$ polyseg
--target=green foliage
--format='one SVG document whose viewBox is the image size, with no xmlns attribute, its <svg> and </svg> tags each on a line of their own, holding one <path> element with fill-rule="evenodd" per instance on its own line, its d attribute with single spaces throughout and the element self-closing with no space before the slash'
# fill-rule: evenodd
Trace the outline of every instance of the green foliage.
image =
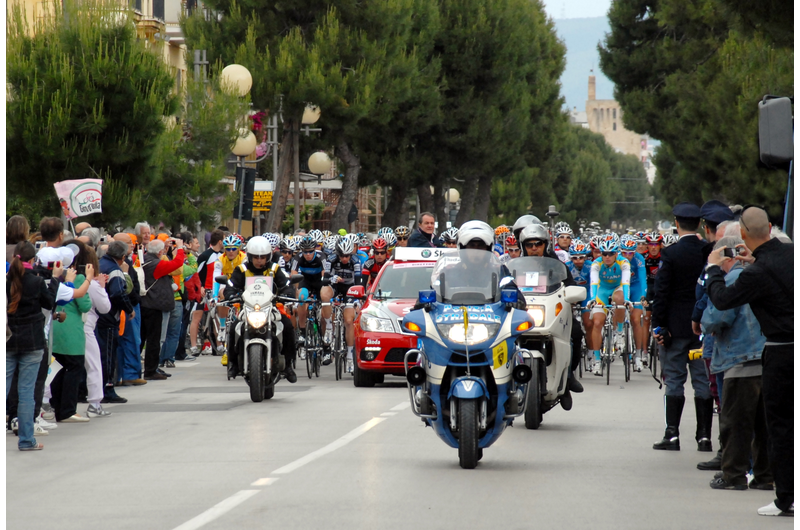
<svg viewBox="0 0 800 530">
<path fill-rule="evenodd" d="M 18 3 L 10 11 L 7 38 L 7 79 L 10 99 L 7 103 L 7 187 L 10 199 L 45 205 L 41 197 L 54 196 L 53 182 L 70 179 L 103 178 L 106 186 L 102 215 L 92 217 L 92 223 L 111 225 L 136 221 L 144 206 L 134 190 L 146 189 L 157 180 L 151 165 L 160 134 L 164 129 L 163 116 L 173 114 L 178 102 L 172 93 L 174 81 L 160 57 L 147 50 L 144 43 L 138 40 L 128 12 L 120 11 L 118 4 L 100 0 L 76 3 L 68 0 L 49 4 L 54 16 L 39 18 L 34 28 L 30 27 Z M 38 215 L 56 215 L 59 209 L 47 209 Z"/>
<path fill-rule="evenodd" d="M 181 225 L 193 228 L 199 223 L 203 228 L 210 229 L 215 226 L 217 213 L 232 211 L 235 196 L 222 180 L 226 172 L 226 161 L 230 156 L 230 150 L 238 134 L 238 129 L 250 125 L 245 122 L 248 109 L 247 99 L 225 93 L 214 81 L 207 85 L 201 80 L 190 79 L 186 85 L 186 102 L 183 109 L 181 123 L 171 126 L 161 135 L 155 161 L 160 178 L 157 184 L 147 191 L 148 218 L 161 220 L 165 225 L 179 229 Z"/>
<path fill-rule="evenodd" d="M 324 204 L 316 204 L 312 205 L 308 205 L 301 208 L 301 216 L 300 227 L 307 231 L 311 230 L 313 227 L 313 222 L 322 218 L 324 208 Z M 281 226 L 281 233 L 286 234 L 292 234 L 294 231 L 294 205 L 287 205 L 285 216 Z"/>
<path fill-rule="evenodd" d="M 699 203 L 714 198 L 733 203 L 765 203 L 772 218 L 780 218 L 786 186 L 786 174 L 758 168 L 757 122 L 757 102 L 766 94 L 791 95 L 793 91 L 793 50 L 786 45 L 787 36 L 792 34 L 791 22 L 778 14 L 792 9 L 790 5 L 767 1 L 764 11 L 742 9 L 754 3 L 743 0 L 705 0 L 689 3 L 678 0 L 620 0 L 614 3 L 609 13 L 611 32 L 600 47 L 601 68 L 616 84 L 615 96 L 623 108 L 625 127 L 640 132 L 646 132 L 663 143 L 655 159 L 658 175 L 655 183 L 659 197 L 669 205 L 686 199 Z"/>
</svg>

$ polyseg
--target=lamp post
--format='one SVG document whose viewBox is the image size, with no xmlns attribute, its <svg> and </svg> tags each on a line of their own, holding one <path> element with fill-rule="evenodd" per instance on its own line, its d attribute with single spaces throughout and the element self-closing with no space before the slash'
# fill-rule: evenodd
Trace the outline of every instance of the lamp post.
<svg viewBox="0 0 800 530">
<path fill-rule="evenodd" d="M 245 173 L 243 159 L 255 151 L 257 144 L 257 139 L 249 128 L 239 128 L 238 136 L 231 150 L 237 158 L 237 171 L 236 180 L 239 187 L 238 233 L 241 233 L 244 196 L 244 187 Z M 228 93 L 243 97 L 248 94 L 252 86 L 252 76 L 246 67 L 236 64 L 232 64 L 225 67 L 220 74 L 220 78 L 222 90 Z"/>
<path fill-rule="evenodd" d="M 299 229 L 300 223 L 300 207 L 299 192 L 300 188 L 299 181 L 299 138 L 298 129 L 293 129 L 294 173 L 294 229 L 296 233 Z M 301 122 L 304 126 L 303 131 L 308 136 L 310 132 L 320 132 L 322 128 L 308 128 L 319 120 L 321 113 L 319 107 L 311 105 L 306 105 Z"/>
</svg>

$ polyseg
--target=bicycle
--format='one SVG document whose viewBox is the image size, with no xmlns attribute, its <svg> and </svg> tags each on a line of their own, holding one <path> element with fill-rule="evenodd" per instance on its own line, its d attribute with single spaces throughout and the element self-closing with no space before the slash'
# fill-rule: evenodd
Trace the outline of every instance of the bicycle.
<svg viewBox="0 0 800 530">
<path fill-rule="evenodd" d="M 616 349 L 614 343 L 613 336 L 616 325 L 614 321 L 614 309 L 623 309 L 626 311 L 625 320 L 623 327 L 623 332 L 625 339 L 625 345 L 621 353 L 624 366 L 625 382 L 630 381 L 630 367 L 632 351 L 631 344 L 632 338 L 630 322 L 630 312 L 626 305 L 614 305 L 609 299 L 609 304 L 603 307 L 606 309 L 606 319 L 603 328 L 603 341 L 601 353 L 601 373 L 605 373 L 607 385 L 610 385 L 610 367 L 616 356 Z"/>
<path fill-rule="evenodd" d="M 345 369 L 347 350 L 345 335 L 344 313 L 344 308 L 352 305 L 346 304 L 344 299 L 340 296 L 337 296 L 331 300 L 331 305 L 333 310 L 332 319 L 333 331 L 332 329 L 333 340 L 331 346 L 334 357 L 335 375 L 336 380 L 342 380 Z"/>
<path fill-rule="evenodd" d="M 308 378 L 312 379 L 312 374 L 319 378 L 320 373 L 322 352 L 322 339 L 319 327 L 319 317 L 318 313 L 320 309 L 321 303 L 315 299 L 310 299 L 308 303 L 307 319 L 305 331 L 305 340 L 302 348 L 304 349 Z"/>
<path fill-rule="evenodd" d="M 659 353 L 658 344 L 653 334 L 651 329 L 646 330 L 648 334 L 647 357 L 647 365 L 654 380 L 659 383 L 659 389 L 661 389 L 663 385 L 658 371 L 659 357 Z M 649 303 L 643 302 L 646 309 Z"/>
<path fill-rule="evenodd" d="M 220 323 L 216 308 L 218 303 L 214 298 L 210 292 L 206 292 L 203 302 L 206 310 L 201 318 L 200 325 L 200 343 L 204 345 L 207 341 L 211 347 L 211 354 L 215 356 L 224 354 L 226 350 L 225 343 L 225 337 L 220 332 Z"/>
</svg>

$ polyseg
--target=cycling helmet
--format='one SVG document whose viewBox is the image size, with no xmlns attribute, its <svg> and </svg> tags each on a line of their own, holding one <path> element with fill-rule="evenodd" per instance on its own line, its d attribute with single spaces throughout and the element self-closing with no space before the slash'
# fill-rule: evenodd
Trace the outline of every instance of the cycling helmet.
<svg viewBox="0 0 800 530">
<path fill-rule="evenodd" d="M 549 237 L 548 230 L 541 224 L 530 224 L 521 231 L 519 239 L 523 246 L 526 241 L 536 239 L 547 242 L 549 241 Z"/>
<path fill-rule="evenodd" d="M 599 235 L 595 235 L 591 237 L 589 245 L 590 249 L 599 250 L 599 244 L 603 236 Z"/>
<path fill-rule="evenodd" d="M 598 244 L 598 249 L 602 252 L 618 252 L 620 244 L 619 244 L 619 237 L 615 234 L 607 234 L 602 236 Z"/>
<path fill-rule="evenodd" d="M 665 248 L 677 242 L 678 240 L 678 236 L 674 234 L 668 234 L 664 236 L 663 241 L 663 247 Z"/>
<path fill-rule="evenodd" d="M 265 233 L 261 235 L 268 240 L 273 249 L 278 248 L 279 244 L 280 244 L 281 238 L 280 234 L 274 233 Z"/>
<path fill-rule="evenodd" d="M 357 235 L 353 234 L 346 234 L 346 235 L 341 238 L 341 239 L 345 239 L 349 241 L 353 244 L 354 247 L 358 245 L 359 243 L 359 239 Z"/>
<path fill-rule="evenodd" d="M 647 244 L 648 243 L 662 243 L 664 240 L 664 238 L 660 233 L 656 232 L 650 232 L 645 236 Z"/>
<path fill-rule="evenodd" d="M 233 233 L 232 236 L 236 237 L 239 241 L 240 242 L 240 246 L 244 246 L 246 242 L 244 237 L 239 234 L 235 233 Z"/>
<path fill-rule="evenodd" d="M 372 246 L 372 242 L 370 240 L 366 235 L 362 234 L 359 238 L 359 246 L 364 248 L 368 248 Z"/>
<path fill-rule="evenodd" d="M 322 233 L 324 238 L 327 238 L 333 235 L 331 231 L 329 230 L 323 230 Z"/>
<path fill-rule="evenodd" d="M 385 240 L 387 244 L 390 249 L 395 247 L 397 243 L 397 239 L 393 231 L 391 232 L 387 232 L 383 237 Z"/>
<path fill-rule="evenodd" d="M 297 246 L 294 240 L 290 239 L 285 239 L 280 242 L 279 247 L 281 251 L 289 251 L 294 252 L 297 250 Z"/>
<path fill-rule="evenodd" d="M 510 232 L 509 227 L 505 225 L 499 225 L 496 229 L 495 227 L 494 233 L 495 237 L 499 239 L 501 235 L 502 234 L 506 233 L 506 234 Z"/>
<path fill-rule="evenodd" d="M 398 226 L 398 227 L 394 229 L 394 234 L 399 238 L 408 238 L 410 234 L 410 229 L 406 226 Z"/>
<path fill-rule="evenodd" d="M 301 250 L 312 250 L 316 249 L 317 243 L 315 239 L 309 234 L 303 237 L 300 241 L 299 246 Z"/>
<path fill-rule="evenodd" d="M 635 236 L 627 235 L 621 236 L 620 245 L 620 250 L 623 252 L 635 252 L 637 248 L 638 244 Z"/>
<path fill-rule="evenodd" d="M 336 247 L 338 241 L 338 237 L 336 236 L 327 236 L 324 241 L 323 248 L 327 251 L 333 251 Z"/>
<path fill-rule="evenodd" d="M 372 245 L 373 249 L 378 250 L 387 249 L 387 243 L 385 239 L 381 237 L 377 237 L 372 243 Z"/>
<path fill-rule="evenodd" d="M 541 224 L 541 222 L 536 216 L 530 215 L 523 215 L 517 219 L 512 228 L 513 233 L 519 240 L 521 231 L 526 227 L 532 224 Z"/>
<path fill-rule="evenodd" d="M 388 227 L 383 227 L 378 231 L 377 236 L 380 237 L 385 237 L 386 234 L 394 234 L 394 232 L 392 228 Z"/>
<path fill-rule="evenodd" d="M 647 242 L 647 234 L 643 231 L 639 231 L 634 233 L 633 235 L 634 239 L 637 244 L 639 243 L 643 243 Z"/>
<path fill-rule="evenodd" d="M 519 247 L 519 245 L 518 241 L 516 237 L 512 235 L 508 235 L 505 240 L 505 244 L 507 249 L 510 247 Z"/>
<path fill-rule="evenodd" d="M 273 252 L 273 248 L 268 239 L 262 236 L 255 236 L 250 239 L 247 244 L 247 255 L 248 261 L 252 263 L 253 258 L 257 256 L 267 257 L 270 258 Z"/>
<path fill-rule="evenodd" d="M 240 248 L 242 245 L 242 241 L 234 234 L 230 234 L 232 235 L 226 236 L 223 240 L 223 248 L 234 248 L 232 247 Z"/>
<path fill-rule="evenodd" d="M 324 237 L 321 231 L 317 229 L 315 229 L 310 231 L 307 235 L 307 237 L 311 237 L 314 241 L 316 244 L 320 244 L 324 242 Z"/>
<path fill-rule="evenodd" d="M 456 242 L 458 235 L 458 228 L 452 227 L 441 233 L 440 238 L 443 242 Z"/>
<path fill-rule="evenodd" d="M 556 224 L 554 228 L 554 232 L 557 237 L 563 235 L 567 235 L 573 238 L 574 234 L 570 226 L 565 222 L 561 222 Z"/>
<path fill-rule="evenodd" d="M 355 250 L 355 248 L 351 240 L 345 238 L 341 238 L 335 245 L 335 252 L 340 258 L 345 256 L 349 256 L 353 254 Z"/>
<path fill-rule="evenodd" d="M 569 252 L 570 256 L 577 256 L 586 255 L 590 254 L 590 250 L 588 246 L 584 242 L 579 239 L 575 239 L 577 240 L 573 240 L 569 248 Z"/>
<path fill-rule="evenodd" d="M 476 220 L 472 220 L 463 224 L 458 231 L 457 240 L 459 250 L 465 248 L 469 243 L 475 240 L 479 240 L 485 245 L 487 250 L 491 250 L 494 242 L 494 232 L 490 225 L 482 221 Z"/>
</svg>

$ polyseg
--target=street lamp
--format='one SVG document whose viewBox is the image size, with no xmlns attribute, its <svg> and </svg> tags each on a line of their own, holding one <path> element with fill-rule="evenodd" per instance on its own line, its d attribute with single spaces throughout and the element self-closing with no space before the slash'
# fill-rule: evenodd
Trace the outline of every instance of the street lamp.
<svg viewBox="0 0 800 530">
<path fill-rule="evenodd" d="M 308 160 L 308 166 L 311 173 L 321 175 L 329 172 L 332 166 L 332 162 L 329 156 L 324 151 L 318 151 L 320 152 L 313 153 Z"/>
<path fill-rule="evenodd" d="M 237 181 L 239 188 L 238 233 L 241 233 L 243 209 L 245 180 L 245 174 L 243 160 L 255 151 L 257 144 L 257 139 L 249 128 L 240 128 L 235 142 L 231 150 L 237 158 L 237 170 L 241 177 L 237 176 Z M 232 64 L 225 67 L 220 74 L 220 86 L 224 92 L 242 97 L 248 94 L 252 86 L 252 75 L 246 67 L 236 64 Z"/>
<path fill-rule="evenodd" d="M 294 162 L 294 219 L 295 231 L 299 230 L 300 210 L 300 204 L 299 191 L 300 187 L 299 180 L 299 127 L 292 130 L 293 140 Z M 321 114 L 319 107 L 310 104 L 305 107 L 301 122 L 304 126 L 303 131 L 308 136 L 310 132 L 318 132 L 323 129 L 317 128 L 309 128 L 308 126 L 317 122 Z"/>
</svg>

